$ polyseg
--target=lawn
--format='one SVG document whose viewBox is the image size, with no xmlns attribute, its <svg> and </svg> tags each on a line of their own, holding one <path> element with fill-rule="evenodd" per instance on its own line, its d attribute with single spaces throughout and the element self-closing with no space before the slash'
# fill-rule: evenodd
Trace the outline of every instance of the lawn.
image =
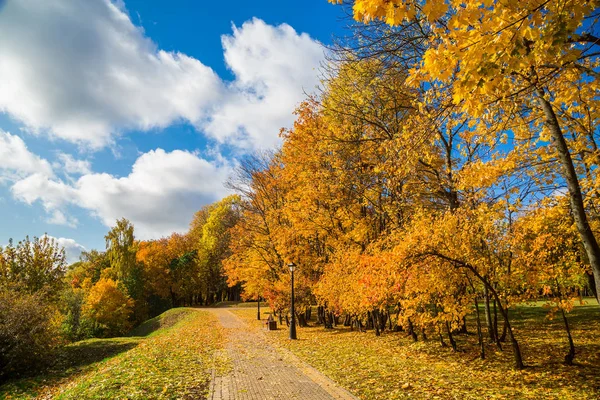
<svg viewBox="0 0 600 400">
<path fill-rule="evenodd" d="M 568 349 L 566 336 L 561 319 L 548 320 L 541 304 L 523 305 L 511 310 L 516 336 L 520 343 L 527 368 L 521 371 L 513 370 L 510 345 L 506 343 L 502 352 L 492 345 L 486 347 L 487 356 L 485 360 L 478 359 L 477 336 L 473 334 L 457 336 L 459 352 L 455 354 L 450 347 L 442 348 L 436 338 L 415 343 L 403 333 L 386 333 L 377 338 L 372 331 L 361 333 L 342 327 L 330 330 L 317 326 L 298 328 L 298 341 L 289 341 L 287 327 L 266 333 L 270 341 L 291 351 L 363 399 L 403 399 L 408 398 L 427 399 L 431 398 L 452 399 L 508 398 L 539 399 L 600 399 L 600 307 L 590 304 L 577 306 L 569 316 L 577 352 L 574 366 L 564 366 L 562 361 Z M 256 309 L 233 309 L 235 313 L 258 329 L 262 328 L 262 321 L 256 321 Z M 469 321 L 469 331 L 474 332 L 476 328 L 473 321 Z"/>
<path fill-rule="evenodd" d="M 207 397 L 211 368 L 215 368 L 220 372 L 227 368 L 227 360 L 214 356 L 216 350 L 222 347 L 223 337 L 219 325 L 210 313 L 193 309 L 178 308 L 170 310 L 138 327 L 127 337 L 87 340 L 68 345 L 59 353 L 53 366 L 42 375 L 15 380 L 0 386 L 0 399 L 52 398 L 57 399 L 105 399 L 109 398 L 130 399 L 195 399 Z"/>
</svg>

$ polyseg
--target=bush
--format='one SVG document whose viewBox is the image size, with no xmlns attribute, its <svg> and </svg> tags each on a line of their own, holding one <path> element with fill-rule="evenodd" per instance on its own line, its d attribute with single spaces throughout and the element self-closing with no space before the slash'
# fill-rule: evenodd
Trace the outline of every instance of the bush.
<svg viewBox="0 0 600 400">
<path fill-rule="evenodd" d="M 0 381 L 11 375 L 19 374 L 26 371 L 31 372 L 39 370 L 50 360 L 56 347 L 61 344 L 60 326 L 61 322 L 60 314 L 45 302 L 41 294 L 33 294 L 6 288 L 0 288 Z"/>
</svg>

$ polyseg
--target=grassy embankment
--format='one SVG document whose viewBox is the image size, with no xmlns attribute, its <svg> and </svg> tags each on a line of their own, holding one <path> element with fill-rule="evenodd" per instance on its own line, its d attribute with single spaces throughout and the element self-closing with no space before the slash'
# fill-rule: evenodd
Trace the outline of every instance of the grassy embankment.
<svg viewBox="0 0 600 400">
<path fill-rule="evenodd" d="M 363 399 L 402 399 L 406 398 L 475 399 L 489 398 L 532 399 L 600 399 L 600 309 L 595 301 L 588 299 L 588 304 L 577 307 L 568 315 L 577 352 L 574 366 L 566 366 L 561 363 L 568 350 L 567 340 L 561 318 L 546 320 L 546 311 L 540 303 L 520 306 L 510 311 L 517 339 L 520 343 L 527 369 L 520 371 L 512 369 L 512 352 L 508 342 L 501 353 L 493 344 L 486 347 L 486 360 L 478 359 L 477 335 L 456 335 L 460 352 L 454 353 L 450 347 L 442 348 L 437 337 L 415 343 L 403 333 L 386 333 L 377 338 L 372 331 L 360 333 L 341 326 L 330 331 L 318 326 L 298 329 L 298 341 L 289 341 L 287 327 L 266 334 L 270 341 L 291 351 Z M 238 309 L 233 311 L 257 329 L 262 327 L 261 321 L 256 321 L 256 309 Z M 476 329 L 474 321 L 468 321 L 468 327 L 471 333 Z"/>
<path fill-rule="evenodd" d="M 211 368 L 215 367 L 220 372 L 227 368 L 227 361 L 212 354 L 223 345 L 223 337 L 219 325 L 211 314 L 194 309 L 178 308 L 168 311 L 133 330 L 128 337 L 86 340 L 66 346 L 59 352 L 52 367 L 40 375 L 9 381 L 0 387 L 0 399 L 52 398 L 57 399 L 183 399 L 193 399 L 202 398 L 207 394 Z"/>
</svg>

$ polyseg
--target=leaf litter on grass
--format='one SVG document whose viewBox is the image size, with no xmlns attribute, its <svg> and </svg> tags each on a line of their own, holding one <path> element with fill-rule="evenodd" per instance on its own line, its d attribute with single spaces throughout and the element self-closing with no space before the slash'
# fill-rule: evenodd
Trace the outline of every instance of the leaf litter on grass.
<svg viewBox="0 0 600 400">
<path fill-rule="evenodd" d="M 92 363 L 73 367 L 68 362 L 62 365 L 66 369 L 50 372 L 46 375 L 13 382 L 0 390 L 0 398 L 104 399 L 108 398 L 131 399 L 195 399 L 207 397 L 212 370 L 221 375 L 229 368 L 229 361 L 225 354 L 217 351 L 223 348 L 223 331 L 213 315 L 203 311 L 192 309 L 173 309 L 163 315 L 168 323 L 156 327 L 154 321 L 149 329 L 142 329 L 145 336 L 105 339 L 94 339 L 73 344 L 66 348 L 64 354 L 73 353 L 73 349 L 85 349 L 90 346 L 102 349 L 117 345 L 129 344 L 121 352 L 107 353 L 108 357 L 96 360 Z M 26 386 L 27 390 L 19 389 Z"/>
<path fill-rule="evenodd" d="M 485 360 L 478 359 L 477 335 L 457 335 L 460 352 L 454 353 L 450 347 L 442 348 L 437 340 L 414 342 L 402 333 L 385 333 L 377 338 L 372 331 L 360 333 L 340 326 L 330 331 L 318 326 L 297 329 L 300 340 L 290 342 L 286 328 L 268 332 L 267 337 L 273 344 L 289 350 L 362 399 L 403 399 L 407 398 L 472 399 L 490 398 L 507 399 L 595 399 L 600 398 L 600 321 L 598 307 L 579 307 L 574 310 L 572 330 L 578 351 L 574 366 L 566 366 L 560 363 L 566 352 L 564 333 L 559 323 L 544 320 L 543 309 L 533 311 L 524 306 L 514 311 L 514 322 L 528 368 L 519 371 L 512 368 L 512 352 L 508 343 L 503 351 L 499 351 L 493 346 L 487 346 Z M 261 321 L 256 321 L 256 310 L 234 309 L 235 313 L 257 329 L 262 327 Z M 521 313 L 528 317 L 522 318 Z"/>
</svg>

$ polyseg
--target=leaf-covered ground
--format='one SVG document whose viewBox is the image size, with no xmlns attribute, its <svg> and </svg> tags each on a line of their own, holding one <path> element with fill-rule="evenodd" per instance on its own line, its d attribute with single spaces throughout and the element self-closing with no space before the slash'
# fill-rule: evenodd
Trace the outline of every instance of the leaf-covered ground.
<svg viewBox="0 0 600 400">
<path fill-rule="evenodd" d="M 596 305 L 579 306 L 569 315 L 577 352 L 574 366 L 566 366 L 561 363 L 568 348 L 562 320 L 546 320 L 546 311 L 538 304 L 511 310 L 517 338 L 520 342 L 527 369 L 520 371 L 512 369 L 512 353 L 507 342 L 503 352 L 498 352 L 495 346 L 487 346 L 487 360 L 479 360 L 476 335 L 458 335 L 459 353 L 455 353 L 449 348 L 442 348 L 436 338 L 414 343 L 402 333 L 387 333 L 377 338 L 372 331 L 365 333 L 351 332 L 349 328 L 339 327 L 331 331 L 320 326 L 298 329 L 298 341 L 289 341 L 287 326 L 277 331 L 267 332 L 267 336 L 276 344 L 288 349 L 363 399 L 439 398 L 444 399 L 518 398 L 529 399 L 600 399 L 600 308 Z M 256 321 L 256 309 L 238 309 L 233 311 L 257 328 L 262 328 L 264 321 Z M 471 333 L 475 330 L 474 321 L 468 321 Z"/>
<path fill-rule="evenodd" d="M 58 357 L 53 367 L 43 375 L 13 381 L 0 386 L 0 398 L 12 399 L 31 398 L 78 399 L 105 399 L 109 398 L 130 399 L 194 399 L 203 398 L 207 395 L 211 368 L 215 367 L 220 373 L 228 368 L 227 360 L 213 357 L 216 350 L 223 347 L 222 331 L 214 316 L 206 312 L 192 309 L 173 309 L 152 320 L 148 321 L 131 333 L 136 337 L 85 340 L 65 347 Z"/>
</svg>

